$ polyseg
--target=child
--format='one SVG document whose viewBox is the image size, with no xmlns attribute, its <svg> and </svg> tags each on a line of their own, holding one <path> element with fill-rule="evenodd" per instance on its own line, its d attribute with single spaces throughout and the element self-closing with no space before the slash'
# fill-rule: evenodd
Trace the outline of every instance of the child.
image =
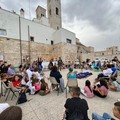
<svg viewBox="0 0 120 120">
<path fill-rule="evenodd" d="M 71 120 L 69 119 L 74 120 L 72 119 L 71 118 L 71 117 L 73 114 L 75 110 L 77 110 L 81 111 L 82 115 L 84 118 L 84 120 L 89 120 L 88 116 L 88 112 L 87 114 L 89 108 L 86 100 L 84 99 L 82 99 L 78 96 L 80 96 L 80 88 L 78 87 L 73 87 L 71 91 L 71 94 L 72 98 L 68 98 L 66 101 L 65 105 L 64 106 L 65 108 L 66 120 Z M 63 120 L 65 117 L 64 115 L 64 117 Z"/>
<path fill-rule="evenodd" d="M 81 89 L 81 93 L 87 97 L 91 98 L 92 97 L 94 96 L 93 90 L 91 86 L 91 84 L 89 80 L 86 80 L 84 90 Z"/>
<path fill-rule="evenodd" d="M 1 76 L 1 79 L 5 84 L 7 87 L 9 84 L 9 82 L 7 78 L 7 74 L 5 73 L 4 72 Z"/>
<path fill-rule="evenodd" d="M 51 92 L 50 91 L 50 90 L 47 83 L 46 83 L 44 79 L 41 79 L 41 88 L 40 92 L 44 92 L 45 95 Z"/>
<path fill-rule="evenodd" d="M 115 77 L 111 76 L 110 78 L 109 85 L 110 90 L 115 91 L 120 91 L 120 84 L 117 82 Z"/>
<path fill-rule="evenodd" d="M 36 94 L 40 89 L 39 80 L 33 73 L 32 78 L 32 86 L 31 86 L 32 88 L 31 91 L 32 89 L 31 94 Z"/>
<path fill-rule="evenodd" d="M 93 91 L 94 95 L 98 96 L 99 97 L 103 98 L 107 97 L 108 93 L 108 88 L 109 90 L 106 80 L 102 78 L 101 80 L 100 78 L 100 84 L 96 84 L 98 85 L 94 86 L 94 90 Z"/>
<path fill-rule="evenodd" d="M 9 87 L 10 86 L 15 90 L 20 91 L 18 90 L 22 90 L 26 92 L 27 92 L 28 88 L 27 86 L 21 84 L 21 79 L 20 75 L 15 75 L 13 80 L 11 85 L 11 83 L 9 83 Z"/>
<path fill-rule="evenodd" d="M 22 89 L 20 76 L 19 75 L 15 75 L 12 82 L 13 87 L 15 87 L 17 89 Z"/>
</svg>

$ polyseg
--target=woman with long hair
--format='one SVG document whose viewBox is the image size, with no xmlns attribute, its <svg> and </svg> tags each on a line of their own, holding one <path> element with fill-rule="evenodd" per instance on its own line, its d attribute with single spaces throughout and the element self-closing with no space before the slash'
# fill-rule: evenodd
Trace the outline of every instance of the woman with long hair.
<svg viewBox="0 0 120 120">
<path fill-rule="evenodd" d="M 106 81 L 103 77 L 101 80 L 100 78 L 100 84 L 96 86 L 95 86 L 93 91 L 96 96 L 103 98 L 107 97 L 109 87 L 108 89 L 108 86 Z"/>
<path fill-rule="evenodd" d="M 81 89 L 81 93 L 87 97 L 92 98 L 90 97 L 94 97 L 93 88 L 92 90 L 91 82 L 88 80 L 86 80 L 84 89 Z"/>
<path fill-rule="evenodd" d="M 50 77 L 55 77 L 56 81 L 59 83 L 60 83 L 61 88 L 61 92 L 64 92 L 64 79 L 62 77 L 61 73 L 59 72 L 57 67 L 55 66 L 53 66 L 51 72 L 50 73 Z"/>
</svg>

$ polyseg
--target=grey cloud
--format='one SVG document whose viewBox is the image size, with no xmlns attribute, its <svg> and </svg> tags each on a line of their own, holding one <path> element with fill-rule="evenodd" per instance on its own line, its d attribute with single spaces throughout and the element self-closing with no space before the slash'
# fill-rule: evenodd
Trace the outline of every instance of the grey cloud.
<svg viewBox="0 0 120 120">
<path fill-rule="evenodd" d="M 63 11 L 64 15 L 62 16 L 66 17 L 67 21 L 72 22 L 73 22 L 73 21 L 75 17 L 79 20 L 88 20 L 90 23 L 91 24 L 95 27 L 100 30 L 106 30 L 116 28 L 116 21 L 117 23 L 119 19 L 120 21 L 120 11 L 119 13 L 120 9 L 120 5 L 115 9 L 114 10 L 114 6 L 113 2 L 116 3 L 114 2 L 118 2 L 120 3 L 120 1 L 116 0 L 118 1 L 112 0 L 75 0 L 75 2 L 72 2 L 72 0 L 67 1 L 64 5 L 63 3 Z"/>
<path fill-rule="evenodd" d="M 86 33 L 85 29 L 86 30 L 91 33 L 89 27 L 92 27 L 94 30 L 94 37 L 93 34 L 88 38 L 83 37 L 82 40 L 79 38 L 83 44 L 90 46 L 88 45 L 90 45 L 96 48 L 96 49 L 100 49 L 112 46 L 113 45 L 120 45 L 120 0 L 61 0 L 62 12 L 62 17 L 63 25 L 65 25 L 67 30 L 68 29 L 71 28 L 71 31 L 78 33 L 76 35 L 80 36 L 82 33 L 84 37 Z M 17 13 L 19 14 L 19 11 L 22 7 L 25 11 L 25 14 L 27 18 L 30 18 L 29 9 L 31 14 L 31 20 L 34 16 L 35 18 L 35 11 L 38 5 L 42 6 L 42 7 L 46 8 L 47 4 L 47 0 L 5 0 L 0 0 L 0 5 L 2 8 L 2 4 L 5 8 L 2 9 L 6 9 L 10 11 L 13 10 Z M 74 19 L 77 19 L 77 26 L 76 26 Z M 30 10 L 29 7 L 29 1 L 30 1 Z M 74 31 L 76 30 L 81 30 L 79 31 Z M 83 22 L 84 24 L 81 23 Z M 79 23 L 80 21 L 80 25 Z M 85 30 L 85 34 L 84 32 Z"/>
</svg>

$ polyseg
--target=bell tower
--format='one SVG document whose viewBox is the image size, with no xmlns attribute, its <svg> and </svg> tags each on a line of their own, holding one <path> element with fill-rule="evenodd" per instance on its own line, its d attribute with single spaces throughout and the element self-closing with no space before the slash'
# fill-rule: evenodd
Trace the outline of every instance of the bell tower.
<svg viewBox="0 0 120 120">
<path fill-rule="evenodd" d="M 49 22 L 51 27 L 55 29 L 58 29 L 62 27 L 62 23 L 61 20 L 62 22 L 61 17 L 61 0 L 47 0 L 47 11 Z"/>
</svg>

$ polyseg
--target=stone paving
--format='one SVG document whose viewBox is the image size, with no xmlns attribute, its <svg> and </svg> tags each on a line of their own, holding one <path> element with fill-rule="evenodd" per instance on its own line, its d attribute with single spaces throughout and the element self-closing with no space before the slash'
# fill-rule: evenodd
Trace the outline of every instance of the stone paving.
<svg viewBox="0 0 120 120">
<path fill-rule="evenodd" d="M 22 108 L 23 114 L 23 119 L 21 120 L 62 120 L 63 115 L 64 111 L 64 105 L 66 100 L 65 91 L 64 93 L 60 93 L 57 97 L 57 91 L 51 91 L 51 93 L 45 96 L 40 96 L 39 94 L 33 95 L 27 95 L 28 100 L 31 99 L 30 101 L 23 104 L 17 105 L 20 106 Z M 87 100 L 89 106 L 89 110 L 88 113 L 91 120 L 91 116 L 92 112 L 96 112 L 100 114 L 104 113 L 102 112 L 107 112 L 113 116 L 112 111 L 113 106 L 114 102 L 116 102 L 119 97 L 120 99 L 120 94 L 119 92 L 115 92 L 109 91 L 107 98 L 100 98 L 96 96 L 93 98 L 87 98 L 82 95 L 81 94 L 81 98 L 83 98 Z M 92 70 L 93 75 L 92 75 L 87 78 L 82 79 L 78 79 L 79 87 L 82 88 L 84 87 L 85 81 L 85 80 L 89 79 L 93 84 L 94 79 L 97 76 L 98 72 L 93 72 Z M 67 81 L 66 76 L 68 71 L 67 69 L 63 69 L 61 72 L 62 75 L 65 81 L 65 86 Z M 9 97 L 7 101 L 10 105 L 15 105 L 17 99 L 14 97 L 12 101 L 11 101 Z M 50 71 L 46 71 L 45 73 L 48 77 L 49 75 Z M 3 96 L 0 100 L 0 102 L 4 102 L 4 98 Z M 50 86 L 50 82 L 47 80 L 46 80 L 48 83 Z M 68 97 L 70 97 L 70 95 L 68 92 Z M 76 70 L 79 72 L 80 72 L 80 70 Z"/>
</svg>

